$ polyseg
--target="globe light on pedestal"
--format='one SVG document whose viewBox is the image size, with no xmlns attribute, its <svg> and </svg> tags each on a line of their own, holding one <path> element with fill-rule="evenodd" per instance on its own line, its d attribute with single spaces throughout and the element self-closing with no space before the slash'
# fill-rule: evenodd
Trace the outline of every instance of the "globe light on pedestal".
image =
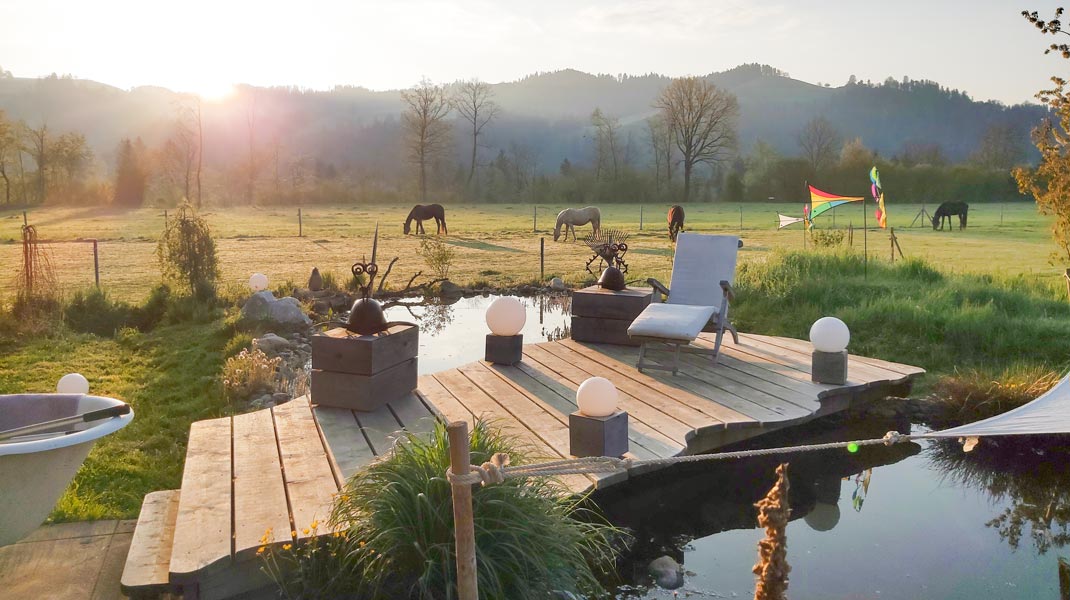
<svg viewBox="0 0 1070 600">
<path fill-rule="evenodd" d="M 517 335 L 523 328 L 526 322 L 526 310 L 518 299 L 511 297 L 499 297 L 491 303 L 486 312 L 486 322 L 492 333 L 499 336 L 510 336 Z"/>
<path fill-rule="evenodd" d="M 485 360 L 492 363 L 512 365 L 521 362 L 523 353 L 523 337 L 520 333 L 526 323 L 526 309 L 518 299 L 511 297 L 500 297 L 493 301 L 486 311 L 485 318 L 491 333 L 486 336 L 486 345 Z"/>
<path fill-rule="evenodd" d="M 842 385 L 846 383 L 848 366 L 848 355 L 846 348 L 850 340 L 850 332 L 846 324 L 838 318 L 832 317 L 824 317 L 815 321 L 810 330 L 810 339 L 814 348 L 812 355 L 812 380 L 819 383 Z"/>
<path fill-rule="evenodd" d="M 69 373 L 59 379 L 56 389 L 57 393 L 66 394 L 88 394 L 89 390 L 89 384 L 86 378 L 82 375 L 78 373 Z"/>
<path fill-rule="evenodd" d="M 252 291 L 257 292 L 266 290 L 269 284 L 269 281 L 267 276 L 261 273 L 254 273 L 249 279 L 248 285 Z"/>
<path fill-rule="evenodd" d="M 835 317 L 823 317 L 814 322 L 810 330 L 809 337 L 815 349 L 824 352 L 839 352 L 845 350 L 850 340 L 850 332 L 846 324 L 841 320 Z"/>
<path fill-rule="evenodd" d="M 579 387 L 576 394 L 579 411 L 584 415 L 590 417 L 607 417 L 616 412 L 619 398 L 617 389 L 611 381 L 602 377 L 591 377 L 583 382 Z"/>
</svg>

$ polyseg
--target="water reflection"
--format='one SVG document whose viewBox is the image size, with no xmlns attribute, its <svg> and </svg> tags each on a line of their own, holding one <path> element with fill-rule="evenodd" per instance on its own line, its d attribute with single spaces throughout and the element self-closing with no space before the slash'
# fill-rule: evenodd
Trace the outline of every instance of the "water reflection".
<svg viewBox="0 0 1070 600">
<path fill-rule="evenodd" d="M 925 452 L 933 465 L 951 481 L 987 494 L 994 503 L 1005 505 L 995 517 L 985 523 L 1016 551 L 1025 539 L 1040 556 L 1054 548 L 1064 548 L 1070 541 L 1070 448 L 1065 446 L 1070 436 L 1037 437 L 1024 436 L 1017 438 L 987 438 L 970 453 L 963 452 L 961 444 L 954 440 L 942 440 L 932 443 Z"/>
</svg>

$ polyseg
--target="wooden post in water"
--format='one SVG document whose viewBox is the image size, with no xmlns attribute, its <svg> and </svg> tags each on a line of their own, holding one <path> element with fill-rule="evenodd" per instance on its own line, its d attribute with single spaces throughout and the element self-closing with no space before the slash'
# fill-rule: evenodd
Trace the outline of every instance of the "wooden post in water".
<svg viewBox="0 0 1070 600">
<path fill-rule="evenodd" d="M 300 207 L 298 210 L 298 214 L 297 214 L 299 222 L 299 237 L 303 237 L 303 223 L 302 210 Z"/>
<path fill-rule="evenodd" d="M 545 237 L 540 237 L 540 281 L 545 281 L 545 270 L 544 266 L 545 252 Z"/>
<path fill-rule="evenodd" d="M 451 483 L 456 547 L 457 579 L 458 600 L 478 600 L 477 568 L 473 508 L 472 503 L 472 486 L 468 484 Z M 447 427 L 452 473 L 467 474 L 470 469 L 470 451 L 467 421 L 453 421 Z"/>
</svg>

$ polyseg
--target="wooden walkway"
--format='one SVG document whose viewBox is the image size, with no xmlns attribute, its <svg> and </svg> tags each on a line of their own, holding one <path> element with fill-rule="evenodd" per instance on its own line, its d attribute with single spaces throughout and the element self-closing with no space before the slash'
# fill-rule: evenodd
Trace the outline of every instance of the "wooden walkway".
<svg viewBox="0 0 1070 600">
<path fill-rule="evenodd" d="M 255 555 L 268 529 L 274 544 L 294 542 L 327 531 L 326 521 L 333 499 L 348 477 L 389 449 L 399 430 L 429 432 L 437 418 L 446 421 L 488 419 L 527 448 L 533 458 L 559 459 L 569 457 L 568 414 L 575 410 L 575 388 L 591 375 L 613 380 L 620 393 L 620 407 L 629 413 L 630 456 L 643 459 L 698 453 L 845 409 L 855 398 L 905 395 L 919 368 L 855 356 L 849 358 L 849 382 L 841 387 L 810 382 L 810 343 L 782 338 L 742 334 L 738 346 L 726 341 L 716 366 L 708 356 L 681 356 L 682 369 L 676 377 L 667 372 L 640 373 L 634 368 L 637 348 L 587 344 L 566 340 L 525 346 L 523 361 L 514 367 L 478 362 L 420 377 L 418 392 L 371 413 L 315 406 L 305 397 L 259 412 L 198 422 L 192 426 L 181 489 L 147 495 L 122 580 L 124 591 L 182 591 L 188 598 L 224 598 L 267 584 Z M 611 485 L 636 473 L 618 473 L 604 476 L 568 476 L 561 481 L 576 494 Z M 698 344 L 712 346 L 712 336 L 703 335 Z M 320 522 L 318 532 L 310 530 L 314 521 Z"/>
</svg>

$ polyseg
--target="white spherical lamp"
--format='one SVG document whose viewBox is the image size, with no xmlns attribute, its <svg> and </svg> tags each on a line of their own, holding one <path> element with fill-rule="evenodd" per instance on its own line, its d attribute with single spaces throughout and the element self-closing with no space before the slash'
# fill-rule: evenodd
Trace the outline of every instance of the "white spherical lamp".
<svg viewBox="0 0 1070 600">
<path fill-rule="evenodd" d="M 249 287 L 255 292 L 266 290 L 269 284 L 269 281 L 267 276 L 261 273 L 254 273 L 249 279 Z"/>
<path fill-rule="evenodd" d="M 60 378 L 57 384 L 57 393 L 66 394 L 88 394 L 89 390 L 89 384 L 86 378 L 82 375 L 78 373 L 69 373 Z"/>
<path fill-rule="evenodd" d="M 804 516 L 804 521 L 809 527 L 815 531 L 822 532 L 832 530 L 838 523 L 840 519 L 840 510 L 837 504 L 821 502 L 817 502 L 812 510 Z"/>
<path fill-rule="evenodd" d="M 524 327 L 526 320 L 526 311 L 522 303 L 514 297 L 499 297 L 491 303 L 486 312 L 486 322 L 492 333 L 498 336 L 513 336 L 518 334 Z"/>
<path fill-rule="evenodd" d="M 836 353 L 845 350 L 850 340 L 850 332 L 846 324 L 838 318 L 832 317 L 824 317 L 814 322 L 810 330 L 809 337 L 815 349 L 824 352 Z"/>
<path fill-rule="evenodd" d="M 579 410 L 583 415 L 590 417 L 606 417 L 616 413 L 618 401 L 618 391 L 612 382 L 602 377 L 592 377 L 582 382 L 577 391 L 576 397 Z"/>
</svg>

